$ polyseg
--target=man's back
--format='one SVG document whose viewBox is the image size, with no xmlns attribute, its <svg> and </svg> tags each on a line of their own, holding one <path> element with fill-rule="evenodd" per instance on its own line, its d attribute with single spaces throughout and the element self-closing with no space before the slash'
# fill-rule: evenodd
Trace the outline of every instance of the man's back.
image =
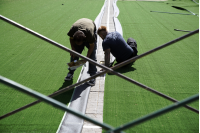
<svg viewBox="0 0 200 133">
<path fill-rule="evenodd" d="M 103 39 L 102 45 L 104 52 L 106 49 L 110 49 L 110 51 L 115 58 L 116 58 L 117 62 L 121 62 L 126 60 L 130 58 L 133 53 L 133 49 L 129 46 L 123 38 L 120 33 L 116 32 L 111 32 L 109 33 L 108 33 L 104 40 Z"/>
<path fill-rule="evenodd" d="M 73 37 L 74 33 L 79 30 L 83 32 L 84 32 L 84 33 L 86 36 L 86 41 L 90 43 L 94 43 L 96 39 L 95 34 L 94 34 L 96 31 L 96 27 L 95 23 L 91 20 L 86 18 L 82 18 L 82 19 L 77 20 L 72 26 L 68 33 L 68 36 Z"/>
</svg>

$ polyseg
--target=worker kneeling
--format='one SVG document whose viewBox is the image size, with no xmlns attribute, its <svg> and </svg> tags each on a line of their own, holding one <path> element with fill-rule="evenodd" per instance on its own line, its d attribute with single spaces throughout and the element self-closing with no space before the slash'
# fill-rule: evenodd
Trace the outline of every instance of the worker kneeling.
<svg viewBox="0 0 200 133">
<path fill-rule="evenodd" d="M 98 34 L 103 40 L 102 44 L 103 50 L 105 53 L 105 66 L 109 67 L 110 63 L 110 51 L 115 58 L 116 58 L 117 64 L 122 62 L 135 56 L 137 56 L 138 51 L 137 50 L 137 45 L 136 41 L 132 38 L 130 38 L 127 40 L 127 44 L 126 42 L 122 36 L 119 32 L 108 32 L 106 27 L 104 26 L 100 26 L 102 27 L 99 27 L 97 32 Z"/>
</svg>

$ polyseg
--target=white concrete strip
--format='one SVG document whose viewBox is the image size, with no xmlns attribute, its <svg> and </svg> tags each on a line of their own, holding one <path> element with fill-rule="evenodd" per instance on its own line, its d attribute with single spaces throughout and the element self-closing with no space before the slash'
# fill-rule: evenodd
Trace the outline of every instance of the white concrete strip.
<svg viewBox="0 0 200 133">
<path fill-rule="evenodd" d="M 96 78 L 96 85 L 92 87 L 91 88 L 88 100 L 86 112 L 86 115 L 98 121 L 103 122 L 103 112 L 104 94 L 104 89 L 105 79 L 105 75 Z M 123 35 L 122 28 L 120 23 L 117 17 L 119 14 L 119 10 L 116 4 L 117 0 L 105 0 L 105 5 L 104 3 L 105 10 L 104 15 L 103 13 L 102 19 L 100 24 L 106 26 L 107 26 L 108 31 L 112 32 L 117 31 L 121 34 Z M 102 128 L 86 121 L 84 121 L 84 124 L 82 129 L 82 133 L 102 133 Z M 104 60 L 104 53 L 102 47 L 102 39 L 99 39 L 97 43 L 101 45 L 98 45 L 97 56 L 97 61 L 99 62 Z M 113 9 L 111 5 L 110 7 L 110 2 L 113 3 Z M 113 61 L 115 60 L 115 59 L 112 55 Z M 97 67 L 98 70 L 101 70 L 99 69 L 101 68 Z M 107 3 L 107 7 L 106 5 Z"/>
<path fill-rule="evenodd" d="M 87 105 L 86 114 L 87 116 L 96 120 L 100 122 L 103 122 L 103 109 L 104 97 L 104 93 L 105 75 L 104 75 L 101 76 L 96 78 L 96 85 L 92 87 L 91 88 L 89 96 Z M 107 0 L 104 5 L 105 7 L 105 11 L 104 13 L 101 21 L 101 25 L 106 26 L 107 26 L 107 28 L 110 32 L 114 32 L 115 30 L 115 28 L 113 20 L 113 14 L 114 16 L 113 7 L 112 9 L 113 4 L 112 4 L 114 0 Z M 86 121 L 84 121 L 84 124 L 82 129 L 82 133 L 102 133 L 102 128 Z M 102 46 L 102 41 L 104 41 L 100 38 L 98 41 L 98 42 L 97 59 L 98 62 L 103 61 L 104 61 L 104 54 Z M 97 67 L 98 71 L 102 68 Z"/>
<path fill-rule="evenodd" d="M 83 126 L 83 128 L 98 128 L 98 129 L 103 127 L 97 126 Z"/>
</svg>

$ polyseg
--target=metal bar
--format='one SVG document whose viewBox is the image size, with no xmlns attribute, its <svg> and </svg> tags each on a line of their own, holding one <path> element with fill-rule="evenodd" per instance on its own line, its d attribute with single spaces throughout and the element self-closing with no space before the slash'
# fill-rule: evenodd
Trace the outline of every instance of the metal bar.
<svg viewBox="0 0 200 133">
<path fill-rule="evenodd" d="M 36 101 L 31 103 L 19 108 L 8 113 L 1 116 L 0 115 L 0 120 L 1 120 L 16 113 L 21 111 L 25 109 L 34 105 L 37 105 L 35 104 L 42 102 L 39 100 Z"/>
<path fill-rule="evenodd" d="M 40 100 L 52 105 L 53 106 L 62 110 L 67 111 L 72 114 L 81 118 L 95 124 L 96 125 L 100 126 L 105 129 L 108 130 L 113 129 L 113 127 L 111 127 L 111 126 L 104 123 L 99 122 L 84 115 L 67 107 L 66 106 L 66 105 L 53 99 L 46 96 L 42 94 L 30 89 L 30 88 L 24 86 L 11 80 L 4 77 L 0 76 L 0 82 L 22 92 L 34 97 L 40 99 Z"/>
<path fill-rule="evenodd" d="M 188 37 L 197 33 L 199 33 L 199 29 L 192 31 L 189 33 L 175 39 L 164 44 L 157 47 L 142 54 L 135 57 L 129 59 L 111 68 L 115 70 L 116 69 L 120 68 L 120 67 L 128 64 L 132 62 L 132 61 L 136 61 L 136 60 L 141 58 L 152 53 L 164 48 L 168 46 L 184 39 Z"/>
<path fill-rule="evenodd" d="M 77 56 L 84 59 L 93 64 L 100 67 L 101 68 L 102 68 L 114 74 L 117 74 L 117 72 L 115 72 L 111 69 L 103 65 L 97 63 L 93 60 L 80 54 L 79 53 L 68 48 L 48 38 L 32 30 L 17 23 L 1 15 L 0 14 L 0 19 L 1 19 L 21 29 L 41 39 L 45 41 L 51 43 L 49 44 L 53 44 L 53 45 L 66 51 L 72 53 Z"/>
<path fill-rule="evenodd" d="M 29 88 L 24 88 L 23 89 L 21 88 L 19 87 L 12 84 L 12 85 L 9 84 L 11 86 L 15 88 L 18 88 L 19 91 L 19 88 L 21 89 L 21 91 L 38 98 L 45 101 L 46 102 L 54 105 L 55 106 L 56 106 L 61 109 L 65 110 L 82 118 L 85 117 L 85 116 L 67 108 L 66 108 L 64 104 L 59 105 L 59 102 L 56 101 L 52 99 L 48 99 L 48 97 L 47 97 L 43 95 L 45 97 L 41 97 L 38 95 L 36 95 L 32 92 L 34 91 L 27 90 Z M 56 46 L 67 51 L 76 55 L 80 57 L 89 61 L 89 62 L 98 66 L 105 69 L 110 72 L 117 75 L 117 73 L 102 65 L 100 65 L 97 63 L 93 61 L 88 58 L 78 54 L 79 53 L 75 52 L 74 51 L 62 46 L 55 42 L 43 36 L 39 35 L 39 36 L 37 35 L 37 37 L 41 37 L 40 38 L 55 45 L 56 44 L 57 44 Z M 104 125 L 101 125 L 101 123 L 99 123 L 95 121 L 95 122 L 91 119 L 86 117 L 85 120 L 90 121 L 90 122 L 93 121 L 93 123 L 94 123 L 100 126 L 100 125 L 106 129 L 107 127 L 107 129 L 111 129 L 111 128 Z M 29 32 L 30 33 L 34 35 L 36 35 L 37 33 L 33 31 Z M 27 29 L 24 27 L 18 26 L 20 28 L 24 30 L 25 28 L 27 32 Z M 11 23 L 10 21 L 6 20 L 7 22 Z M 2 17 L 0 14 L 0 18 L 2 19 Z M 127 79 L 129 78 L 123 77 Z M 3 21 L 5 19 L 4 17 Z M 7 83 L 5 83 L 7 84 L 9 83 Z M 22 90 L 24 89 L 26 90 Z M 46 97 L 46 99 L 44 98 Z M 54 103 L 56 104 L 53 104 Z"/>
<path fill-rule="evenodd" d="M 199 16 L 197 14 L 193 13 L 193 12 L 181 7 L 176 6 L 172 6 L 172 7 L 177 9 L 182 10 L 189 12 L 194 15 Z"/>
<path fill-rule="evenodd" d="M 168 112 L 178 108 L 184 105 L 199 99 L 199 94 L 197 94 L 195 95 L 190 97 L 175 103 L 162 109 L 156 111 L 152 113 L 142 117 L 126 124 L 122 125 L 121 126 L 116 128 L 113 130 L 108 131 L 108 133 L 117 133 L 121 131 L 121 130 L 125 130 L 129 128 L 139 124 L 146 121 L 159 116 L 164 114 Z"/>
<path fill-rule="evenodd" d="M 131 81 L 131 79 L 115 71 L 110 68 L 103 65 L 97 63 L 93 60 L 91 60 L 91 59 L 84 56 L 74 51 L 69 49 L 66 47 L 65 47 L 62 45 L 40 34 L 25 27 L 5 17 L 1 15 L 0 14 L 0 18 L 5 21 L 10 23 L 15 26 L 16 26 L 21 29 L 26 31 L 27 32 L 32 34 L 37 37 L 41 38 L 41 39 L 46 41 L 66 51 L 74 54 L 77 56 L 82 58 L 97 66 L 99 66 L 99 67 L 104 69 L 108 71 L 106 72 L 111 72 L 111 73 L 116 75 L 120 77 L 129 80 L 127 81 Z"/>
<path fill-rule="evenodd" d="M 175 14 L 186 15 L 193 15 L 195 14 L 191 14 L 179 13 L 167 12 L 155 11 L 150 11 L 150 12 L 163 13 Z"/>
<path fill-rule="evenodd" d="M 134 61 L 152 53 L 157 51 L 170 45 L 186 38 L 190 36 L 199 32 L 199 29 L 196 30 L 191 32 L 187 34 L 175 39 L 160 46 L 153 49 L 142 54 L 127 60 L 113 67 L 110 67 L 114 70 L 117 69 Z M 62 89 L 48 96 L 53 97 L 60 94 L 70 90 L 77 86 L 86 82 L 90 80 L 106 73 L 107 73 L 107 71 L 103 71 L 103 72 L 98 73 L 84 80 L 69 86 Z M 177 102 L 178 101 L 174 99 L 155 90 L 149 87 L 139 83 L 138 82 L 131 79 L 132 80 L 131 82 L 147 90 L 160 96 L 173 102 Z M 36 104 L 40 102 L 41 101 L 36 101 L 32 103 L 31 103 L 11 112 L 8 113 L 2 116 L 0 116 L 0 120 L 18 112 L 31 106 Z M 186 108 L 197 113 L 199 113 L 199 111 L 198 110 L 191 107 L 187 105 L 185 105 Z"/>
<path fill-rule="evenodd" d="M 130 78 L 127 77 L 119 73 L 112 70 L 112 69 L 105 66 L 97 63 L 89 58 L 86 57 L 74 51 L 67 48 L 62 45 L 61 45 L 58 43 L 49 39 L 48 38 L 41 35 L 21 25 L 11 20 L 10 20 L 7 18 L 0 15 L 0 17 L 1 19 L 6 21 L 26 31 L 46 41 L 64 50 L 74 54 L 77 56 L 78 56 L 86 60 L 95 65 L 99 66 L 99 67 L 104 69 L 108 72 L 110 72 L 120 77 L 129 80 L 127 81 L 131 81 Z M 200 30 L 196 30 L 188 34 L 186 34 L 186 35 L 176 39 L 172 41 L 171 41 L 172 43 L 169 42 L 169 44 L 171 44 L 178 41 L 185 38 L 198 32 Z M 157 50 L 159 48 L 158 46 Z M 163 46 L 162 44 L 161 46 Z M 126 64 L 128 64 L 127 62 Z M 168 47 L 168 44 L 167 45 Z"/>
<path fill-rule="evenodd" d="M 181 31 L 186 32 L 190 32 L 192 31 L 185 30 L 173 29 L 176 31 Z"/>
<path fill-rule="evenodd" d="M 196 4 L 200 4 L 198 3 L 194 0 L 192 1 L 195 2 Z"/>
</svg>

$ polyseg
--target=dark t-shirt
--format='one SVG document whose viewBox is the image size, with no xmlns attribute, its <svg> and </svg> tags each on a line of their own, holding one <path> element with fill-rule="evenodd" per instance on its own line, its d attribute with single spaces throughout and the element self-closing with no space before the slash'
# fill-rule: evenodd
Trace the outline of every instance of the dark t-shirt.
<svg viewBox="0 0 200 133">
<path fill-rule="evenodd" d="M 82 19 L 77 20 L 72 26 L 67 35 L 71 37 L 73 37 L 74 33 L 79 30 L 84 32 L 84 33 L 86 37 L 86 42 L 90 43 L 94 43 L 96 39 L 95 35 L 96 31 L 96 27 L 95 23 L 91 20 L 86 18 L 82 18 Z"/>
<path fill-rule="evenodd" d="M 126 42 L 123 37 L 122 37 L 120 33 L 116 32 L 112 32 L 108 33 L 104 40 L 103 39 L 102 45 L 104 52 L 106 49 L 110 49 L 111 52 L 114 57 L 116 58 L 117 62 L 121 62 L 126 60 L 130 58 L 134 51 L 133 50 Z"/>
</svg>

